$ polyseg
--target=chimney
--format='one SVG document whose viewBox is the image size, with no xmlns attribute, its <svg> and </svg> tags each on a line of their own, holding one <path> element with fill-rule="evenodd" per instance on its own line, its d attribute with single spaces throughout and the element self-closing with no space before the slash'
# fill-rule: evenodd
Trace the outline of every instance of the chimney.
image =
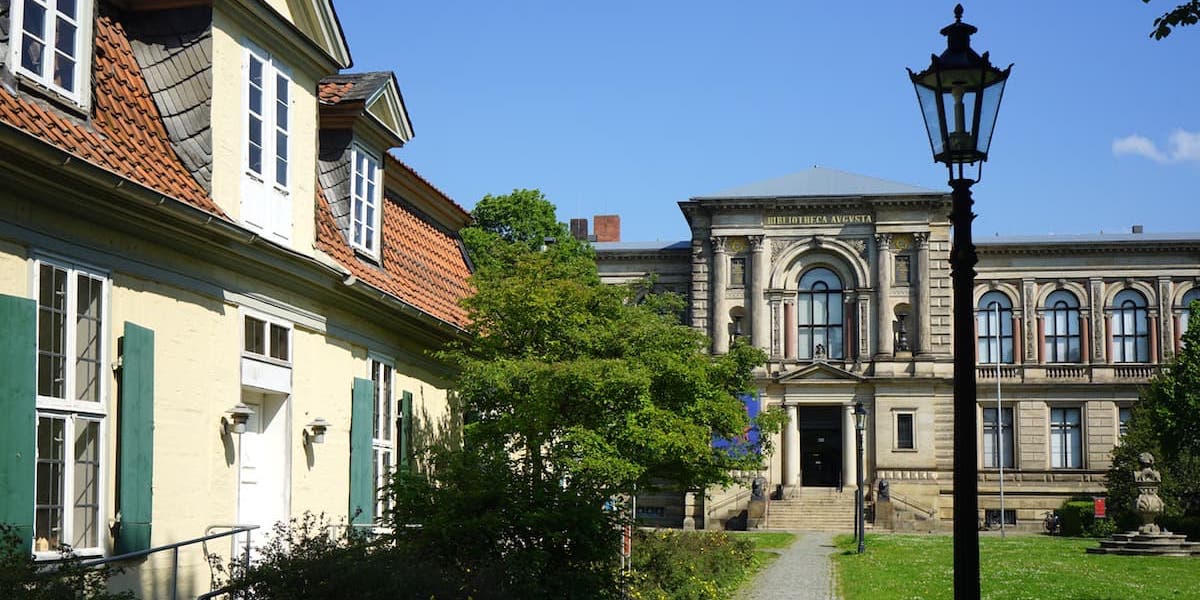
<svg viewBox="0 0 1200 600">
<path fill-rule="evenodd" d="M 570 231 L 572 236 L 576 239 L 582 241 L 586 241 L 588 238 L 588 220 L 585 218 L 572 218 L 570 221 Z"/>
<path fill-rule="evenodd" d="M 1143 225 L 1133 225 L 1131 228 L 1131 233 L 1136 234 L 1140 234 L 1144 233 L 1144 229 Z"/>
<path fill-rule="evenodd" d="M 593 218 L 593 226 L 595 233 L 596 242 L 620 242 L 620 219 L 619 215 L 595 215 Z"/>
</svg>

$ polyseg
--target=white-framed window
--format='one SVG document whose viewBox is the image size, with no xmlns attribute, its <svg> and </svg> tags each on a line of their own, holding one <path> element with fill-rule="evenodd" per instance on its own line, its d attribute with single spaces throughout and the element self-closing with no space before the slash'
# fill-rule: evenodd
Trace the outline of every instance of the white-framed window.
<svg viewBox="0 0 1200 600">
<path fill-rule="evenodd" d="M 1014 462 L 1013 407 L 1000 407 L 1000 418 L 997 422 L 997 410 L 995 406 L 983 408 L 983 450 L 982 455 L 984 468 L 1013 468 Z"/>
<path fill-rule="evenodd" d="M 255 313 L 248 313 L 243 316 L 244 324 L 243 349 L 244 353 L 262 358 L 267 358 L 286 363 L 291 363 L 291 338 L 292 328 L 290 324 L 284 322 L 273 320 L 266 316 Z"/>
<path fill-rule="evenodd" d="M 107 352 L 107 299 L 109 295 L 109 278 L 100 271 L 63 261 L 40 258 L 34 262 L 33 287 L 37 296 L 37 409 L 34 550 L 40 557 L 56 557 L 59 546 L 67 544 L 80 554 L 102 553 L 103 484 L 107 476 L 104 452 L 105 421 L 108 409 Z"/>
<path fill-rule="evenodd" d="M 1190 320 L 1193 316 L 1190 309 L 1191 303 L 1195 301 L 1200 301 L 1200 288 L 1193 288 L 1184 294 L 1181 299 L 1179 325 L 1180 329 L 1179 334 L 1180 338 L 1186 333 L 1189 327 Z"/>
<path fill-rule="evenodd" d="M 398 437 L 399 426 L 394 388 L 394 369 L 391 363 L 379 358 L 373 358 L 369 361 L 371 379 L 374 385 L 373 404 L 372 454 L 373 460 L 373 478 L 377 495 L 376 500 L 375 515 L 378 520 L 390 507 L 387 494 L 382 491 L 395 467 L 396 461 L 395 441 Z"/>
<path fill-rule="evenodd" d="M 352 149 L 351 214 L 352 219 L 350 241 L 352 246 L 373 256 L 379 255 L 380 249 L 381 194 L 379 161 L 375 155 L 356 143 Z"/>
<path fill-rule="evenodd" d="M 1120 363 L 1143 363 L 1149 361 L 1149 343 L 1147 303 L 1145 297 L 1138 291 L 1131 289 L 1123 289 L 1114 298 L 1111 317 L 1113 362 Z"/>
<path fill-rule="evenodd" d="M 900 450 L 915 450 L 916 446 L 915 425 L 915 410 L 898 410 L 893 412 L 894 416 L 895 445 L 893 449 Z"/>
<path fill-rule="evenodd" d="M 1002 292 L 993 290 L 986 293 L 981 297 L 977 309 L 977 364 L 995 364 L 998 358 L 1001 363 L 1010 364 L 1014 362 L 1013 348 L 1012 301 Z"/>
<path fill-rule="evenodd" d="M 292 209 L 289 195 L 291 108 L 292 100 L 290 70 L 273 56 L 249 42 L 245 42 L 245 53 L 243 67 L 245 109 L 244 152 L 244 180 L 242 204 L 242 219 L 246 224 L 267 234 L 277 241 L 289 242 L 291 237 Z"/>
<path fill-rule="evenodd" d="M 1128 405 L 1120 405 L 1117 407 L 1118 415 L 1118 439 L 1122 438 L 1127 434 L 1129 423 L 1132 417 L 1132 413 L 1133 407 Z"/>
<path fill-rule="evenodd" d="M 81 106 L 86 106 L 89 100 L 92 45 L 91 34 L 93 9 L 92 0 L 15 0 L 11 4 L 10 23 L 12 36 L 10 40 L 11 62 L 16 72 Z"/>
<path fill-rule="evenodd" d="M 1078 407 L 1050 407 L 1050 425 L 1051 467 L 1058 469 L 1077 469 L 1083 467 L 1082 446 L 1082 409 Z"/>
</svg>

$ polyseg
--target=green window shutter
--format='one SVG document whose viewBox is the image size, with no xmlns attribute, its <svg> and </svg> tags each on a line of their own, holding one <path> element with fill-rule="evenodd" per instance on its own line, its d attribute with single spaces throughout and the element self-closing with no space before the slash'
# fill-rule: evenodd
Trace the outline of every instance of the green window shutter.
<svg viewBox="0 0 1200 600">
<path fill-rule="evenodd" d="M 36 409 L 36 322 L 37 306 L 35 301 L 24 298 L 0 295 L 0 522 L 15 526 L 27 552 L 32 551 L 32 541 L 35 497 Z"/>
<path fill-rule="evenodd" d="M 399 466 L 401 470 L 406 472 L 411 469 L 412 443 L 412 393 L 408 391 L 402 392 L 401 413 L 401 426 L 398 433 L 399 437 Z"/>
<path fill-rule="evenodd" d="M 154 422 L 154 331 L 126 321 L 123 336 L 119 396 L 118 505 L 121 516 L 121 524 L 115 545 L 117 554 L 149 549 L 151 540 Z"/>
<path fill-rule="evenodd" d="M 355 378 L 353 382 L 352 395 L 352 407 L 350 438 L 350 465 L 349 516 L 351 524 L 373 524 L 376 491 L 373 473 L 373 463 L 372 440 L 374 383 L 368 379 Z"/>
</svg>

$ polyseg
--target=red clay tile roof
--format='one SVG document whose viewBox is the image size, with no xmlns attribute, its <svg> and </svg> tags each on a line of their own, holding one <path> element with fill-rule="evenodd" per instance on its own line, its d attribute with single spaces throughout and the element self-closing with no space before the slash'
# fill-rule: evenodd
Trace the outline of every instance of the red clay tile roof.
<svg viewBox="0 0 1200 600">
<path fill-rule="evenodd" d="M 471 218 L 470 212 L 465 209 L 450 197 L 421 175 L 414 169 L 394 156 L 390 153 L 385 153 L 386 165 L 393 165 L 407 172 L 426 186 L 444 201 L 447 206 L 451 207 L 461 214 L 468 222 Z"/>
<path fill-rule="evenodd" d="M 123 28 L 108 15 L 100 15 L 95 22 L 95 48 L 93 64 L 92 120 L 87 124 L 69 118 L 43 100 L 36 100 L 24 95 L 16 96 L 0 87 L 0 120 L 101 168 L 217 215 L 224 215 L 175 154 Z"/>
<path fill-rule="evenodd" d="M 344 82 L 334 82 L 322 81 L 318 87 L 318 93 L 319 101 L 323 103 L 336 104 L 354 87 L 354 82 L 350 81 Z"/>
<path fill-rule="evenodd" d="M 359 259 L 338 228 L 323 191 L 318 190 L 316 218 L 317 222 L 317 248 L 333 257 L 359 279 L 408 303 L 441 320 L 461 328 L 468 324 L 467 314 L 459 302 L 474 292 L 468 281 L 470 272 L 457 240 L 450 235 L 434 227 L 419 215 L 407 208 L 389 194 L 385 194 L 382 217 L 382 268 Z"/>
</svg>

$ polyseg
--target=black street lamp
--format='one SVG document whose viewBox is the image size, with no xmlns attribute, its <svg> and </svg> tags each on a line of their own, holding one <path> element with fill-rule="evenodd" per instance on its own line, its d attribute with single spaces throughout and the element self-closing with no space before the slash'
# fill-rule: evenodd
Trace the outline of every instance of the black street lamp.
<svg viewBox="0 0 1200 600">
<path fill-rule="evenodd" d="M 858 401 L 854 406 L 854 411 L 856 434 L 857 486 L 856 499 L 856 506 L 857 518 L 856 527 L 857 553 L 862 554 L 865 548 L 864 496 L 864 467 L 863 463 L 864 449 L 864 433 L 866 421 L 867 411 L 862 402 Z"/>
<path fill-rule="evenodd" d="M 954 402 L 953 524 L 954 538 L 954 597 L 960 599 L 979 597 L 978 499 L 976 431 L 976 381 L 973 330 L 973 290 L 977 257 L 971 230 L 973 217 L 970 187 L 980 179 L 982 164 L 986 160 L 1003 92 L 1011 67 L 1001 70 L 991 65 L 986 52 L 981 56 L 970 48 L 970 36 L 978 29 L 961 21 L 962 4 L 955 6 L 955 22 L 939 31 L 947 37 L 948 48 L 940 55 L 932 55 L 930 66 L 920 73 L 909 72 L 917 94 L 935 161 L 943 163 L 948 167 L 952 192 L 952 211 L 950 217 L 953 230 L 953 240 L 950 258 L 953 290 Z M 966 169 L 967 165 L 975 167 L 972 179 Z"/>
</svg>

